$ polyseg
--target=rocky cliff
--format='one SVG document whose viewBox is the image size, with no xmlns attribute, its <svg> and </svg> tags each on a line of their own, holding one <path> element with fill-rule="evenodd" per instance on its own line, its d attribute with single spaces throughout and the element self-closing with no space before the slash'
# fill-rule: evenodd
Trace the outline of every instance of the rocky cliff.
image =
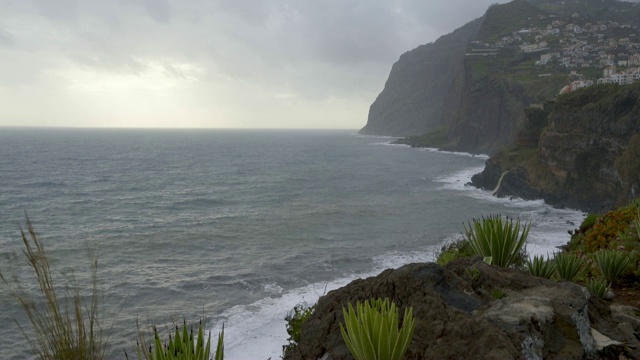
<svg viewBox="0 0 640 360">
<path fill-rule="evenodd" d="M 542 198 L 552 204 L 577 208 L 593 212 L 602 211 L 640 196 L 640 84 L 624 86 L 612 85 L 592 87 L 561 96 L 556 101 L 548 103 L 544 109 L 528 109 L 527 126 L 520 136 L 516 145 L 489 159 L 483 172 L 472 178 L 474 185 L 495 191 L 496 195 L 526 198 Z"/>
<path fill-rule="evenodd" d="M 404 54 L 400 58 L 393 66 L 384 88 L 370 108 L 367 124 L 359 133 L 368 135 L 406 136 L 424 133 L 442 124 L 443 120 L 445 97 L 456 75 L 462 70 L 464 57 L 469 42 L 477 33 L 482 20 L 478 19 L 467 24 L 448 35 L 443 36 L 433 43 L 421 46 Z"/>
<path fill-rule="evenodd" d="M 524 0 L 517 0 L 510 3 L 490 7 L 484 16 L 439 39 L 435 43 L 422 46 L 402 55 L 398 62 L 394 64 L 384 89 L 371 106 L 367 124 L 359 133 L 373 135 L 406 136 L 422 134 L 438 129 L 444 135 L 435 142 L 425 143 L 418 137 L 404 143 L 420 146 L 436 146 L 452 150 L 493 153 L 513 141 L 524 120 L 524 108 L 530 104 L 550 96 L 561 88 L 565 81 L 564 77 L 549 79 L 534 79 L 534 82 L 544 82 L 542 86 L 521 83 L 504 76 L 508 68 L 530 61 L 533 57 L 519 55 L 512 49 L 503 49 L 495 56 L 469 56 L 473 51 L 471 43 L 482 43 L 501 34 L 526 26 L 531 17 L 542 12 Z"/>
<path fill-rule="evenodd" d="M 419 47 L 403 55 L 393 67 L 383 91 L 371 106 L 367 124 L 361 131 L 362 134 L 377 135 L 408 136 L 399 142 L 415 146 L 439 147 L 443 149 L 493 154 L 513 143 L 525 122 L 525 107 L 552 99 L 562 87 L 573 80 L 568 67 L 562 65 L 534 66 L 541 54 L 565 54 L 565 45 L 575 40 L 564 25 L 578 22 L 586 25 L 600 21 L 636 23 L 640 20 L 640 7 L 609 0 L 582 0 L 560 1 L 516 0 L 506 4 L 491 6 L 482 17 L 439 39 L 435 43 Z M 550 29 L 554 27 L 561 32 L 554 35 L 529 35 L 530 30 Z M 548 47 L 543 50 L 523 51 L 522 47 L 544 41 Z M 587 71 L 594 76 L 600 72 L 599 64 Z M 553 25 L 554 20 L 563 25 Z"/>
<path fill-rule="evenodd" d="M 637 309 L 606 303 L 589 295 L 588 291 L 578 285 L 564 282 L 556 283 L 545 279 L 533 277 L 519 271 L 488 266 L 478 257 L 457 260 L 444 267 L 434 263 L 407 265 L 395 270 L 388 270 L 375 277 L 356 281 L 321 298 L 311 317 L 303 324 L 301 340 L 296 348 L 285 355 L 284 359 L 352 359 L 340 333 L 339 324 L 343 322 L 342 308 L 348 304 L 379 297 L 392 299 L 400 308 L 400 314 L 410 305 L 417 325 L 405 359 L 561 359 L 640 358 L 639 342 L 636 334 L 640 333 L 640 319 L 634 314 Z"/>
</svg>

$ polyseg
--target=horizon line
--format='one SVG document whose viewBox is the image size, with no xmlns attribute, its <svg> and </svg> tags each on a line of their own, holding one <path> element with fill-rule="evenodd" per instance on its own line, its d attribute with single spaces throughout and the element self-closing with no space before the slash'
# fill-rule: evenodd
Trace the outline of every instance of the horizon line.
<svg viewBox="0 0 640 360">
<path fill-rule="evenodd" d="M 358 131 L 362 128 L 313 128 L 293 127 L 289 128 L 285 127 L 267 127 L 259 128 L 261 127 L 250 128 L 240 127 L 236 128 L 230 127 L 127 127 L 105 126 L 77 126 L 55 125 L 0 125 L 0 128 L 27 129 L 67 129 L 90 130 L 249 130 L 247 131 L 256 130 L 309 130 L 313 131 L 324 130 L 351 130 Z"/>
</svg>

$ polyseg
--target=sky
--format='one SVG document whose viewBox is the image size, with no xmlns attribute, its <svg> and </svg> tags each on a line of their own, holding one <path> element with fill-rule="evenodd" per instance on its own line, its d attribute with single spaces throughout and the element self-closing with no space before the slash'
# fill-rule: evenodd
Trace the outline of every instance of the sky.
<svg viewBox="0 0 640 360">
<path fill-rule="evenodd" d="M 90 0 L 0 0 L 0 126 L 248 128 L 335 128 L 358 129 L 365 126 L 369 107 L 383 88 L 392 65 L 402 53 L 429 42 L 482 15 L 493 0 Z"/>
</svg>

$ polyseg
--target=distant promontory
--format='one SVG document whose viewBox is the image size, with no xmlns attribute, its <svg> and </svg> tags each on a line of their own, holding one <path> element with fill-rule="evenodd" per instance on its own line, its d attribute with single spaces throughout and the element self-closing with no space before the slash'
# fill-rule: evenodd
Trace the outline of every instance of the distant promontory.
<svg viewBox="0 0 640 360">
<path fill-rule="evenodd" d="M 495 190 L 500 181 L 496 195 L 544 199 L 556 205 L 591 210 L 610 208 L 639 195 L 638 166 L 633 159 L 638 157 L 636 145 L 640 133 L 637 84 L 640 80 L 640 4 L 610 0 L 572 0 L 564 1 L 516 0 L 506 4 L 491 6 L 483 16 L 434 41 L 403 54 L 393 67 L 383 90 L 371 106 L 367 124 L 359 133 L 405 137 L 397 142 L 409 145 L 492 155 L 483 174 L 474 179 L 475 185 Z"/>
</svg>

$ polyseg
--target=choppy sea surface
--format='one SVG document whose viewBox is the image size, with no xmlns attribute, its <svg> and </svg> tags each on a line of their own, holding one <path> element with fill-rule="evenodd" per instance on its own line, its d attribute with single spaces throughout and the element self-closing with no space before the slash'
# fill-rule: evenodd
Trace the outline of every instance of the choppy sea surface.
<svg viewBox="0 0 640 360">
<path fill-rule="evenodd" d="M 443 243 L 461 236 L 463 223 L 479 216 L 500 213 L 532 222 L 528 252 L 545 255 L 570 239 L 567 230 L 574 229 L 585 215 L 577 210 L 551 208 L 543 202 L 493 198 L 490 193 L 465 185 L 473 174 L 482 170 L 486 157 L 390 145 L 393 139 L 358 136 L 353 131 L 177 130 L 109 130 L 0 128 L 0 270 L 20 281 L 28 291 L 36 288 L 23 257 L 19 229 L 27 213 L 48 250 L 57 279 L 75 279 L 68 284 L 88 289 L 90 252 L 99 258 L 98 283 L 103 309 L 103 326 L 110 330 L 111 358 L 122 358 L 126 349 L 130 354 L 136 337 L 136 320 L 161 324 L 206 318 L 207 327 L 215 334 L 225 325 L 225 355 L 227 359 L 278 359 L 287 338 L 284 317 L 297 303 L 313 304 L 325 292 L 403 264 L 432 260 Z M 28 327 L 24 316 L 5 287 L 0 287 L 0 359 L 25 358 L 29 350 L 15 322 Z"/>
</svg>

